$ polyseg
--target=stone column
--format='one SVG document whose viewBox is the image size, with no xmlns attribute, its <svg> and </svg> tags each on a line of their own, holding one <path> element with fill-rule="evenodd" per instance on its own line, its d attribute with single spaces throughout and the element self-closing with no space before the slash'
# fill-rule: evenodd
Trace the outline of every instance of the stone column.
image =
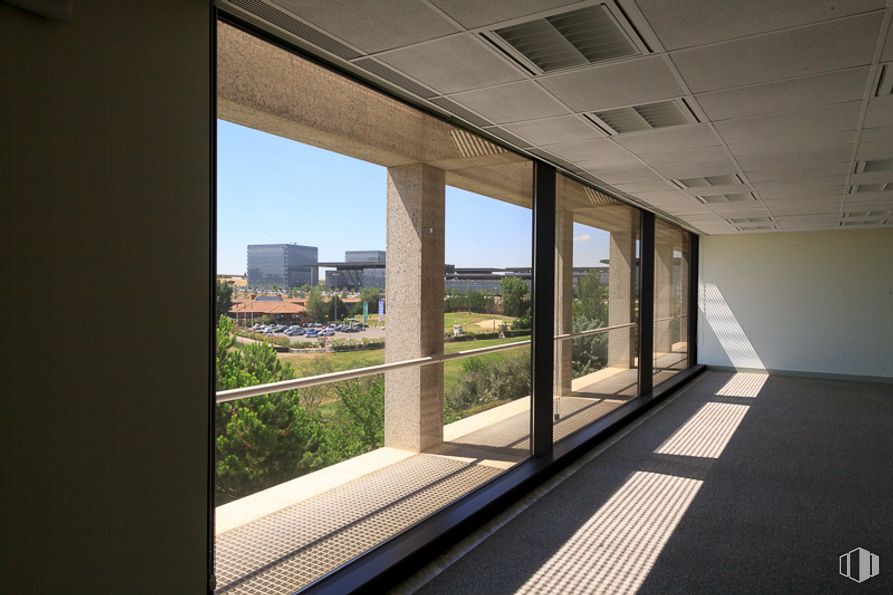
<svg viewBox="0 0 893 595">
<path fill-rule="evenodd" d="M 655 299 L 654 317 L 655 321 L 654 340 L 654 349 L 655 355 L 671 352 L 672 342 L 670 329 L 673 320 L 667 320 L 672 314 L 673 287 L 672 283 L 673 267 L 673 246 L 670 242 L 663 243 L 657 238 L 655 245 L 655 285 L 654 289 Z"/>
<path fill-rule="evenodd" d="M 421 163 L 388 168 L 387 184 L 387 240 L 386 301 L 387 309 L 385 361 L 393 362 L 443 353 L 444 243 L 444 206 L 445 172 Z M 392 371 L 385 373 L 385 446 L 420 452 L 440 444 L 443 436 L 443 364 Z"/>
<path fill-rule="evenodd" d="M 573 302 L 573 212 L 559 208 L 556 213 L 555 278 L 555 333 L 559 335 L 572 332 Z M 573 375 L 571 361 L 573 340 L 555 341 L 554 376 L 553 389 L 556 396 L 570 396 Z"/>
<path fill-rule="evenodd" d="M 635 249 L 635 238 L 632 232 L 633 226 L 631 220 L 629 230 L 610 232 L 608 292 L 608 327 L 633 322 L 634 304 L 632 299 L 635 289 L 636 258 Z M 630 328 L 608 331 L 608 367 L 625 368 L 633 367 L 633 352 L 631 339 L 634 328 Z M 631 218 L 637 214 L 631 213 Z"/>
</svg>

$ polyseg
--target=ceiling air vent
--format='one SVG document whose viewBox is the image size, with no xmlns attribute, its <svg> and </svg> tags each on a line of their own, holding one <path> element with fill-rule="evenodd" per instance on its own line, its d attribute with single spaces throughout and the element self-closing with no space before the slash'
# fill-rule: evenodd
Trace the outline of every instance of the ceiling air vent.
<svg viewBox="0 0 893 595">
<path fill-rule="evenodd" d="M 728 218 L 727 221 L 733 225 L 750 224 L 756 224 L 760 223 L 765 224 L 773 224 L 771 217 L 742 217 L 740 218 Z"/>
<path fill-rule="evenodd" d="M 893 95 L 893 62 L 889 62 L 887 63 L 881 64 L 878 73 L 878 81 L 875 90 L 875 97 L 887 97 Z"/>
<path fill-rule="evenodd" d="M 893 182 L 887 182 L 885 183 L 875 183 L 851 185 L 850 190 L 850 194 L 873 192 L 888 192 L 893 191 Z"/>
<path fill-rule="evenodd" d="M 840 226 L 845 227 L 859 226 L 878 225 L 882 225 L 887 223 L 887 220 L 879 219 L 873 219 L 871 220 L 845 220 L 841 221 Z"/>
<path fill-rule="evenodd" d="M 739 185 L 744 183 L 742 179 L 736 174 L 727 174 L 729 175 L 710 176 L 678 179 L 670 180 L 673 184 L 682 189 L 708 188 L 709 187 L 733 185 Z"/>
<path fill-rule="evenodd" d="M 878 225 L 885 224 L 890 222 L 890 218 L 893 212 L 881 210 L 869 210 L 867 211 L 849 211 L 844 213 L 843 218 L 840 225 L 844 227 L 866 225 Z"/>
<path fill-rule="evenodd" d="M 718 204 L 756 200 L 754 196 L 750 193 L 736 193 L 732 194 L 706 195 L 703 196 L 699 195 L 695 197 L 695 198 L 704 204 Z"/>
<path fill-rule="evenodd" d="M 614 135 L 650 130 L 686 124 L 697 123 L 697 119 L 682 99 L 678 101 L 666 101 L 624 108 L 595 112 L 586 116 L 602 128 L 606 128 Z"/>
<path fill-rule="evenodd" d="M 854 172 L 855 174 L 875 172 L 893 172 L 893 159 L 886 159 L 882 160 L 857 161 Z"/>
<path fill-rule="evenodd" d="M 354 59 L 362 54 L 295 18 L 289 14 L 277 8 L 258 0 L 228 0 L 227 3 L 261 19 L 319 48 L 346 60 Z"/>
<path fill-rule="evenodd" d="M 601 4 L 498 29 L 481 35 L 488 41 L 515 55 L 515 61 L 529 63 L 528 70 L 534 73 L 543 73 L 573 67 L 639 55 L 643 53 L 642 49 L 622 27 L 605 5 Z"/>
<path fill-rule="evenodd" d="M 735 228 L 739 231 L 772 231 L 777 230 L 775 226 L 771 224 L 749 224 L 745 225 L 740 225 Z"/>
</svg>

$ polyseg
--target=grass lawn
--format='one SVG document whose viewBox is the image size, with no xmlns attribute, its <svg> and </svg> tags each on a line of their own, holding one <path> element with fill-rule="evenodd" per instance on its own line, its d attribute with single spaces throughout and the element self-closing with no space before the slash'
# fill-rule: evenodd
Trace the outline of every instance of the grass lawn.
<svg viewBox="0 0 893 595">
<path fill-rule="evenodd" d="M 279 360 L 291 363 L 299 377 L 307 375 L 312 373 L 312 368 L 307 363 L 318 358 L 323 358 L 329 361 L 336 370 L 350 369 L 367 365 L 384 364 L 384 349 L 358 351 L 325 353 L 278 353 Z M 461 351 L 520 341 L 528 340 L 530 337 L 522 336 L 503 339 L 491 339 L 472 341 L 445 343 L 444 349 L 446 353 L 455 353 Z M 458 380 L 463 370 L 463 360 L 456 360 L 444 363 L 444 374 L 445 390 L 449 390 Z M 501 357 L 505 357 L 509 351 L 478 356 L 483 361 L 498 361 Z M 513 350 L 509 353 L 519 353 Z"/>
<path fill-rule="evenodd" d="M 452 333 L 454 325 L 461 324 L 465 326 L 466 332 L 489 332 L 498 331 L 501 323 L 511 324 L 517 318 L 495 314 L 486 314 L 466 312 L 452 312 L 444 314 L 444 331 Z M 385 325 L 384 321 L 379 322 L 376 315 L 369 314 L 368 327 L 377 327 Z M 362 316 L 352 318 L 356 323 L 362 323 Z M 495 326 L 493 322 L 494 318 L 496 321 Z"/>
</svg>

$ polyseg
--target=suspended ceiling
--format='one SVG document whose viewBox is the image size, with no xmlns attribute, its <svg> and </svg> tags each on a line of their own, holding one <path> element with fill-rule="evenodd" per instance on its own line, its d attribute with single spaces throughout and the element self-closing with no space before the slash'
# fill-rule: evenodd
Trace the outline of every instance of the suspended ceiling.
<svg viewBox="0 0 893 595">
<path fill-rule="evenodd" d="M 510 3 L 463 0 L 226 0 L 218 3 L 232 13 L 413 102 L 495 136 L 503 142 L 593 182 L 597 186 L 674 218 L 705 234 L 893 227 L 893 36 L 890 32 L 893 0 L 656 0 L 618 1 L 516 0 Z"/>
</svg>

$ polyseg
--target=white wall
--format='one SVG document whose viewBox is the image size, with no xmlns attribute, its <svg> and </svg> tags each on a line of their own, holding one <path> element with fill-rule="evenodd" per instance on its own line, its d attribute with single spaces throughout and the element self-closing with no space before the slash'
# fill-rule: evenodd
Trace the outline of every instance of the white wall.
<svg viewBox="0 0 893 595">
<path fill-rule="evenodd" d="M 208 502 L 211 266 L 211 64 L 212 22 L 208 0 L 163 0 L 148 2 L 76 0 L 71 23 L 51 22 L 0 1 L 0 267 L 2 314 L 0 318 L 0 378 L 0 590 L 5 593 L 177 594 L 206 592 L 209 538 Z"/>
<path fill-rule="evenodd" d="M 873 230 L 721 236 L 702 236 L 700 246 L 698 363 L 711 365 L 847 375 L 893 377 L 893 230 Z"/>
</svg>

